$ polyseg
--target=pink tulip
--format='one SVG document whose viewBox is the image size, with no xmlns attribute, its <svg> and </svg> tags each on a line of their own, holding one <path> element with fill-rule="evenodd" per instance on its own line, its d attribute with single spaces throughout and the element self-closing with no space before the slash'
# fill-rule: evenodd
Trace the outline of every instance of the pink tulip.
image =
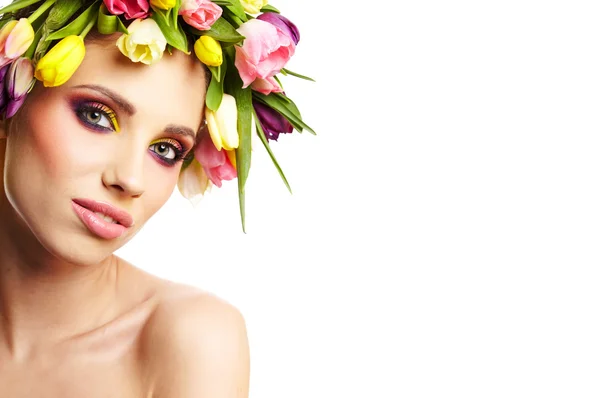
<svg viewBox="0 0 600 398">
<path fill-rule="evenodd" d="M 296 46 L 300 39 L 300 34 L 298 28 L 290 20 L 278 13 L 272 12 L 264 12 L 256 18 L 268 22 L 278 27 L 283 31 L 288 34 L 293 41 Z"/>
<path fill-rule="evenodd" d="M 242 79 L 244 89 L 251 84 L 257 79 L 267 79 L 278 73 L 287 63 L 295 51 L 295 45 L 292 39 L 284 32 L 279 28 L 270 23 L 257 19 L 252 19 L 238 27 L 238 32 L 245 37 L 242 47 L 238 46 L 235 47 L 236 53 L 235 65 Z"/>
<path fill-rule="evenodd" d="M 105 5 L 111 14 L 116 15 L 125 14 L 125 19 L 136 19 L 138 18 L 143 19 L 149 15 L 149 4 L 147 0 L 104 0 Z"/>
<path fill-rule="evenodd" d="M 183 0 L 178 14 L 181 15 L 186 23 L 199 30 L 209 30 L 215 21 L 221 17 L 222 13 L 222 8 L 209 0 Z"/>
<path fill-rule="evenodd" d="M 34 30 L 29 22 L 26 18 L 22 18 L 17 21 L 13 20 L 4 25 L 0 32 L 0 66 L 6 65 L 18 58 L 27 50 L 34 40 Z"/>
<path fill-rule="evenodd" d="M 263 94 L 268 95 L 272 92 L 278 93 L 283 91 L 281 87 L 273 77 L 269 77 L 264 79 L 257 78 L 251 85 L 252 89 Z"/>
<path fill-rule="evenodd" d="M 223 150 L 219 151 L 214 145 L 210 136 L 205 135 L 198 144 L 194 152 L 195 158 L 201 165 L 211 182 L 218 187 L 222 187 L 222 180 L 231 180 L 237 177 L 237 172 L 229 157 L 229 156 L 235 152 Z"/>
</svg>

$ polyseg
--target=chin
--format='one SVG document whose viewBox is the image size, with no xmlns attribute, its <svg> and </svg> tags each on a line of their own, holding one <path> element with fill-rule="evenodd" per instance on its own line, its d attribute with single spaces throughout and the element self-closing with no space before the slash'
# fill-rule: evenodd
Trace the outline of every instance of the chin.
<svg viewBox="0 0 600 398">
<path fill-rule="evenodd" d="M 51 246 L 45 248 L 56 257 L 75 265 L 84 266 L 92 266 L 100 264 L 108 259 L 119 249 L 135 236 L 138 231 L 130 231 L 119 238 L 109 240 L 103 239 L 93 235 L 86 231 L 80 232 L 66 232 L 61 239 L 52 238 Z"/>
<path fill-rule="evenodd" d="M 29 237 L 21 239 L 26 246 L 23 249 L 27 252 L 31 252 L 35 246 L 46 252 L 53 257 L 63 262 L 82 267 L 89 267 L 98 265 L 108 260 L 113 254 L 117 250 L 126 244 L 138 232 L 133 230 L 129 231 L 121 237 L 109 240 L 100 238 L 90 233 L 87 229 L 76 226 L 69 225 L 62 228 L 49 228 L 47 222 L 43 222 L 37 223 L 34 221 L 30 223 L 23 222 L 24 231 L 22 235 Z"/>
</svg>

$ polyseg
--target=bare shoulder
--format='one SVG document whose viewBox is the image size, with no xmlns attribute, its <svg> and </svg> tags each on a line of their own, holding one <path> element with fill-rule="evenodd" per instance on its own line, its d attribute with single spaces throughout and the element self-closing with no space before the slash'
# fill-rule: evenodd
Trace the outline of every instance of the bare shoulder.
<svg viewBox="0 0 600 398">
<path fill-rule="evenodd" d="M 157 398 L 167 397 L 172 398 L 248 398 L 249 380 L 249 349 L 245 321 L 239 310 L 231 304 L 215 295 L 186 285 L 171 283 L 165 283 L 158 298 L 156 307 L 141 334 L 141 352 L 146 379 L 152 388 L 151 396 Z"/>
</svg>

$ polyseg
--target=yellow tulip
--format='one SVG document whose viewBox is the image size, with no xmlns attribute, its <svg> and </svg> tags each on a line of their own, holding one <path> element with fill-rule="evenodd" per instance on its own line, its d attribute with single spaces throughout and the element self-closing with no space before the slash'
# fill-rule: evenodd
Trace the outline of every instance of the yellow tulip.
<svg viewBox="0 0 600 398">
<path fill-rule="evenodd" d="M 241 3 L 244 9 L 244 11 L 250 14 L 258 14 L 262 8 L 268 4 L 268 0 L 240 0 Z"/>
<path fill-rule="evenodd" d="M 220 106 L 216 112 L 206 108 L 205 113 L 209 132 L 214 145 L 219 152 L 222 148 L 229 151 L 239 147 L 239 136 L 237 128 L 237 108 L 235 98 L 228 94 L 224 94 Z"/>
<path fill-rule="evenodd" d="M 136 19 L 127 27 L 129 34 L 122 34 L 117 41 L 117 46 L 122 53 L 134 62 L 141 62 L 147 65 L 153 64 L 161 59 L 167 44 L 167 41 L 159 26 L 156 21 L 150 18 L 144 19 Z"/>
<path fill-rule="evenodd" d="M 64 38 L 52 48 L 41 58 L 37 64 L 35 72 L 35 76 L 38 80 L 42 81 L 45 87 L 55 87 L 63 84 L 70 79 L 80 65 L 84 58 L 85 54 L 85 47 L 83 39 L 79 36 L 72 35 Z"/>
<path fill-rule="evenodd" d="M 176 0 L 150 0 L 150 4 L 155 7 L 160 9 L 167 10 L 171 9 L 171 8 L 175 7 L 176 4 Z"/>
<path fill-rule="evenodd" d="M 219 42 L 213 38 L 209 36 L 203 35 L 195 42 L 194 46 L 194 50 L 196 55 L 198 59 L 206 65 L 216 67 L 221 65 L 223 61 L 223 57 L 222 48 Z"/>
</svg>

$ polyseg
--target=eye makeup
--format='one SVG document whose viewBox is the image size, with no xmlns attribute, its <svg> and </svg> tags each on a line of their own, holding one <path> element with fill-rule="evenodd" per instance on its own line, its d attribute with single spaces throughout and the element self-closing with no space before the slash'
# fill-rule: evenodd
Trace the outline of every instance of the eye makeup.
<svg viewBox="0 0 600 398">
<path fill-rule="evenodd" d="M 166 138 L 162 139 L 156 140 L 150 144 L 150 148 L 156 148 L 155 150 L 150 149 L 150 151 L 159 161 L 168 166 L 173 166 L 177 163 L 184 159 L 188 154 L 188 148 L 184 145 L 178 141 L 171 138 Z M 161 155 L 166 151 L 168 151 L 166 155 Z"/>
<path fill-rule="evenodd" d="M 120 128 L 117 120 L 116 113 L 109 107 L 101 102 L 86 100 L 78 100 L 73 101 L 72 106 L 76 115 L 85 126 L 100 131 L 113 131 L 120 132 Z"/>
<path fill-rule="evenodd" d="M 120 133 L 120 128 L 117 119 L 116 113 L 108 106 L 98 101 L 87 99 L 74 99 L 71 103 L 71 107 L 79 120 L 84 126 L 93 130 L 105 133 L 114 131 Z M 162 164 L 168 167 L 172 167 L 189 156 L 189 146 L 173 138 L 161 138 L 151 142 L 149 146 L 149 152 Z"/>
</svg>

